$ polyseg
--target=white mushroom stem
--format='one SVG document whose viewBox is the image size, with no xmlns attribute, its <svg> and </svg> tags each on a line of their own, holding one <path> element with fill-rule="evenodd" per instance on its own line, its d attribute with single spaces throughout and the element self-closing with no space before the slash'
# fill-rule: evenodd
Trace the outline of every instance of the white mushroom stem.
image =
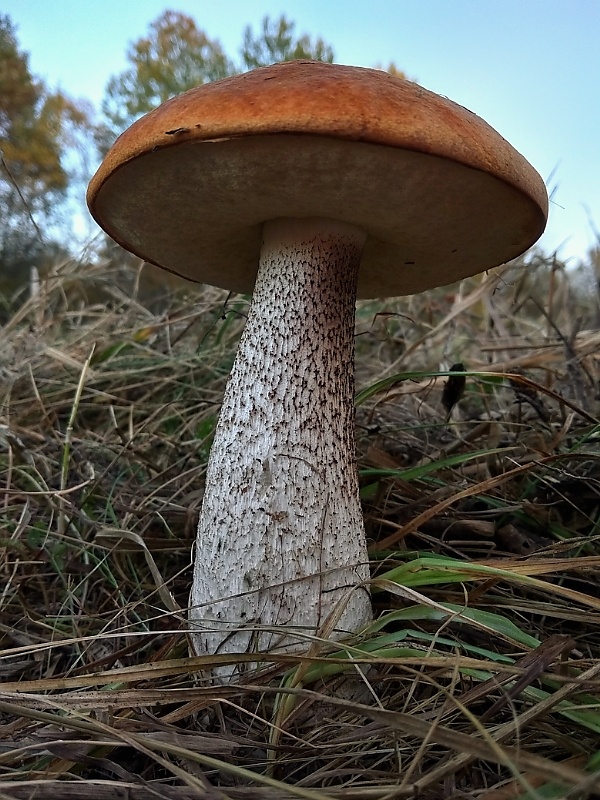
<svg viewBox="0 0 600 800">
<path fill-rule="evenodd" d="M 258 651 L 306 646 L 306 637 L 319 633 L 332 610 L 343 610 L 335 626 L 335 637 L 358 630 L 371 619 L 370 595 L 363 585 L 370 575 L 355 461 L 354 414 L 354 322 L 357 276 L 365 234 L 354 226 L 323 219 L 279 219 L 265 224 L 258 276 L 246 326 L 227 388 L 211 453 L 197 541 L 190 613 L 193 646 L 198 654 Z"/>
</svg>

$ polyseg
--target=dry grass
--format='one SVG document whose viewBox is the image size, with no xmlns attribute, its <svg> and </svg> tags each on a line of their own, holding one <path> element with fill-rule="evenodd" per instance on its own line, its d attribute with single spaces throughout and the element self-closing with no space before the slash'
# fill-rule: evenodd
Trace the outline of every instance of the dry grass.
<svg viewBox="0 0 600 800">
<path fill-rule="evenodd" d="M 357 314 L 357 419 L 362 491 L 373 566 L 373 598 L 378 618 L 368 631 L 343 646 L 316 639 L 302 656 L 270 657 L 257 669 L 254 654 L 243 685 L 214 687 L 204 677 L 208 659 L 189 658 L 185 630 L 191 551 L 211 437 L 247 302 L 210 290 L 174 294 L 153 312 L 121 291 L 113 269 L 89 268 L 84 278 L 69 264 L 0 329 L 0 488 L 0 798 L 312 798 L 487 798 L 600 797 L 600 591 L 598 349 L 600 333 L 579 331 L 573 321 L 594 317 L 560 266 L 533 259 L 464 284 L 460 292 L 448 289 L 389 303 L 362 303 Z M 465 366 L 464 388 L 460 376 L 439 375 L 460 362 Z"/>
</svg>

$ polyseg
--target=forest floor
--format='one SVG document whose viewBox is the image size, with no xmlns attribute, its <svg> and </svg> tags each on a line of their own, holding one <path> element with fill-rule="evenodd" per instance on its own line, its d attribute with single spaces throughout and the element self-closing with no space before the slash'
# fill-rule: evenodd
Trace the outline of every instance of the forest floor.
<svg viewBox="0 0 600 800">
<path fill-rule="evenodd" d="M 206 676 L 207 660 L 189 656 L 186 621 L 193 544 L 211 439 L 249 301 L 210 289 L 173 288 L 165 298 L 142 302 L 136 276 L 126 290 L 115 268 L 64 265 L 9 316 L 0 333 L 0 798 L 254 799 L 529 798 L 600 798 L 600 330 L 583 328 L 592 317 L 564 269 L 536 255 L 455 286 L 408 298 L 358 304 L 356 325 L 357 437 L 361 491 L 371 559 L 375 623 L 346 643 L 316 640 L 304 654 L 265 657 L 237 683 L 216 687 Z M 362 687 L 348 698 L 347 682 Z"/>
</svg>

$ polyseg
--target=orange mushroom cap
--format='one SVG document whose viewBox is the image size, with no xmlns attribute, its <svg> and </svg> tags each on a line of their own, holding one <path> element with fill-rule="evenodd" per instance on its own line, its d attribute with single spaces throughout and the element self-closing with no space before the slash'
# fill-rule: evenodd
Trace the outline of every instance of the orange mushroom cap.
<svg viewBox="0 0 600 800">
<path fill-rule="evenodd" d="M 358 297 L 396 296 L 450 283 L 505 262 L 521 254 L 539 238 L 547 222 L 548 196 L 542 179 L 525 158 L 484 121 L 465 108 L 414 83 L 377 70 L 293 60 L 198 87 L 168 101 L 132 125 L 117 140 L 89 185 L 87 197 L 91 214 L 115 241 L 145 260 L 191 280 L 244 292 L 251 291 L 256 277 L 264 221 L 281 217 L 322 217 L 357 225 L 367 233 L 359 274 Z"/>
</svg>

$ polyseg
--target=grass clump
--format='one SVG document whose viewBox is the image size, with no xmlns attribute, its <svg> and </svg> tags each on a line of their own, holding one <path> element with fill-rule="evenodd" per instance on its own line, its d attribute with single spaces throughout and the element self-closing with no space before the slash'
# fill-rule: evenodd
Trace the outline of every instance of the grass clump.
<svg viewBox="0 0 600 800">
<path fill-rule="evenodd" d="M 264 658 L 251 653 L 244 683 L 216 688 L 203 671 L 220 657 L 189 657 L 185 626 L 193 543 L 210 443 L 248 302 L 208 288 L 178 290 L 149 306 L 121 288 L 115 267 L 66 265 L 13 314 L 0 332 L 1 411 L 0 420 L 0 798 L 67 797 L 193 798 L 580 798 L 600 796 L 600 595 L 598 333 L 572 325 L 594 315 L 569 275 L 539 256 L 451 288 L 386 303 L 361 303 L 357 312 L 357 425 L 362 498 L 371 551 L 375 621 L 364 633 L 343 644 L 314 639 L 303 654 Z"/>
</svg>

